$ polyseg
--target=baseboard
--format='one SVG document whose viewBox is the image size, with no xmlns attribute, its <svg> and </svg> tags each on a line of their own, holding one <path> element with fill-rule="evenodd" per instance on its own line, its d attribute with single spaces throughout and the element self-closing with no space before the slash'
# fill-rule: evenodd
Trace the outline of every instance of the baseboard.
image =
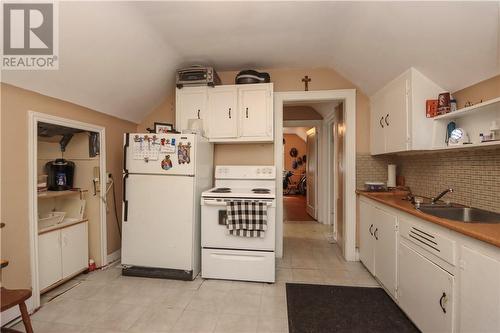
<svg viewBox="0 0 500 333">
<path fill-rule="evenodd" d="M 121 259 L 121 251 L 120 249 L 110 254 L 108 254 L 107 259 L 107 264 L 109 264 L 120 259 Z"/>
<path fill-rule="evenodd" d="M 13 321 L 21 316 L 18 305 L 9 309 L 2 312 L 1 311 L 0 318 L 1 326 L 3 326 Z M 29 313 L 32 313 L 34 309 L 33 308 L 33 297 L 31 297 L 25 302 Z"/>
</svg>

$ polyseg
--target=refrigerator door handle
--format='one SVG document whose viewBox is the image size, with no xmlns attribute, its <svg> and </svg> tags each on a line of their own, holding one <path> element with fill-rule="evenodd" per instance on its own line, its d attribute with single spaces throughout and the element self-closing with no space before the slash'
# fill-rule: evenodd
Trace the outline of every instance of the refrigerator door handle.
<svg viewBox="0 0 500 333">
<path fill-rule="evenodd" d="M 123 177 L 123 202 L 124 208 L 123 217 L 123 221 L 127 221 L 128 219 L 128 201 L 126 198 L 126 181 L 129 175 L 127 172 Z"/>
<path fill-rule="evenodd" d="M 123 149 L 123 169 L 124 173 L 128 173 L 127 164 L 127 153 L 129 145 L 129 133 L 126 133 L 125 136 L 125 143 Z"/>
</svg>

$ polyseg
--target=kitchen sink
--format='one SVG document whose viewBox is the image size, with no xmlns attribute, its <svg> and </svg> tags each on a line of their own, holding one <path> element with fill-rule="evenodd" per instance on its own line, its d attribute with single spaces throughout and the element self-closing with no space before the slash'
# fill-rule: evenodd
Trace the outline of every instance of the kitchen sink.
<svg viewBox="0 0 500 333">
<path fill-rule="evenodd" d="M 496 213 L 475 208 L 465 207 L 434 206 L 431 205 L 418 207 L 421 212 L 441 218 L 447 218 L 445 219 L 455 220 L 468 223 L 500 223 L 500 214 Z"/>
</svg>

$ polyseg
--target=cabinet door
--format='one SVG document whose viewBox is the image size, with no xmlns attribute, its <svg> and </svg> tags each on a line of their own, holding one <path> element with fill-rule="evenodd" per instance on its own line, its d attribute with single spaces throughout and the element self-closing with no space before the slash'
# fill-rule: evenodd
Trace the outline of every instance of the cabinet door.
<svg viewBox="0 0 500 333">
<path fill-rule="evenodd" d="M 454 304 L 453 293 L 454 277 L 447 272 L 404 244 L 400 242 L 399 247 L 399 280 L 398 299 L 400 307 L 404 310 L 421 331 L 426 332 L 453 332 L 453 320 Z"/>
<path fill-rule="evenodd" d="M 61 233 L 59 229 L 51 232 L 45 233 L 38 236 L 38 256 L 39 278 L 39 288 L 42 290 L 62 279 L 61 250 Z"/>
<path fill-rule="evenodd" d="M 461 332 L 500 332 L 500 262 L 482 253 L 463 246 L 461 249 L 460 278 L 460 309 L 459 313 L 460 329 Z"/>
<path fill-rule="evenodd" d="M 83 222 L 61 230 L 62 258 L 62 271 L 63 279 L 87 267 L 88 263 L 88 241 L 87 222 Z"/>
<path fill-rule="evenodd" d="M 373 215 L 376 222 L 375 225 L 375 229 L 373 232 L 375 240 L 375 275 L 392 296 L 396 297 L 396 263 L 397 259 L 396 255 L 397 251 L 397 234 L 396 230 L 397 220 L 397 216 L 392 215 L 376 207 Z"/>
<path fill-rule="evenodd" d="M 360 259 L 367 269 L 373 274 L 375 273 L 374 250 L 374 241 L 373 232 L 375 229 L 374 213 L 375 209 L 376 208 L 363 201 L 359 201 L 360 225 L 360 241 L 359 245 L 360 251 Z"/>
<path fill-rule="evenodd" d="M 217 86 L 208 91 L 208 131 L 210 139 L 223 138 L 232 138 L 237 137 L 238 132 L 237 93 L 237 86 Z"/>
<path fill-rule="evenodd" d="M 266 84 L 259 84 L 257 85 L 249 85 L 245 87 L 239 87 L 239 109 L 241 122 L 240 131 L 240 136 L 245 137 L 263 137 L 272 136 L 272 119 L 271 96 L 270 85 Z"/>
<path fill-rule="evenodd" d="M 404 75 L 391 83 L 386 89 L 384 93 L 384 109 L 382 114 L 383 120 L 382 122 L 385 127 L 385 138 L 386 152 L 388 153 L 408 150 L 408 135 L 409 131 L 408 116 L 408 94 L 410 81 L 409 76 Z"/>
<path fill-rule="evenodd" d="M 207 87 L 185 87 L 181 89 L 176 88 L 176 130 L 181 131 L 188 128 L 188 119 L 204 119 L 204 129 L 206 130 L 208 127 L 206 123 L 207 99 Z"/>
<path fill-rule="evenodd" d="M 385 136 L 384 111 L 385 111 L 384 104 L 384 94 L 377 94 L 371 98 L 371 125 L 370 140 L 371 148 L 370 146 L 371 154 L 373 155 L 385 153 Z"/>
</svg>

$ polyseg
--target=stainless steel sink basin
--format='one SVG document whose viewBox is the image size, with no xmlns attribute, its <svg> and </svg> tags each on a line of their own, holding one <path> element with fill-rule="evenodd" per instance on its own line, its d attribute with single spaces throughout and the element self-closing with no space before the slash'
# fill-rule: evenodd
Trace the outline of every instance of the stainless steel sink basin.
<svg viewBox="0 0 500 333">
<path fill-rule="evenodd" d="M 463 207 L 454 207 L 432 206 L 422 206 L 418 208 L 421 212 L 432 215 L 437 217 L 469 223 L 500 223 L 500 214 L 479 209 L 475 208 Z"/>
</svg>

